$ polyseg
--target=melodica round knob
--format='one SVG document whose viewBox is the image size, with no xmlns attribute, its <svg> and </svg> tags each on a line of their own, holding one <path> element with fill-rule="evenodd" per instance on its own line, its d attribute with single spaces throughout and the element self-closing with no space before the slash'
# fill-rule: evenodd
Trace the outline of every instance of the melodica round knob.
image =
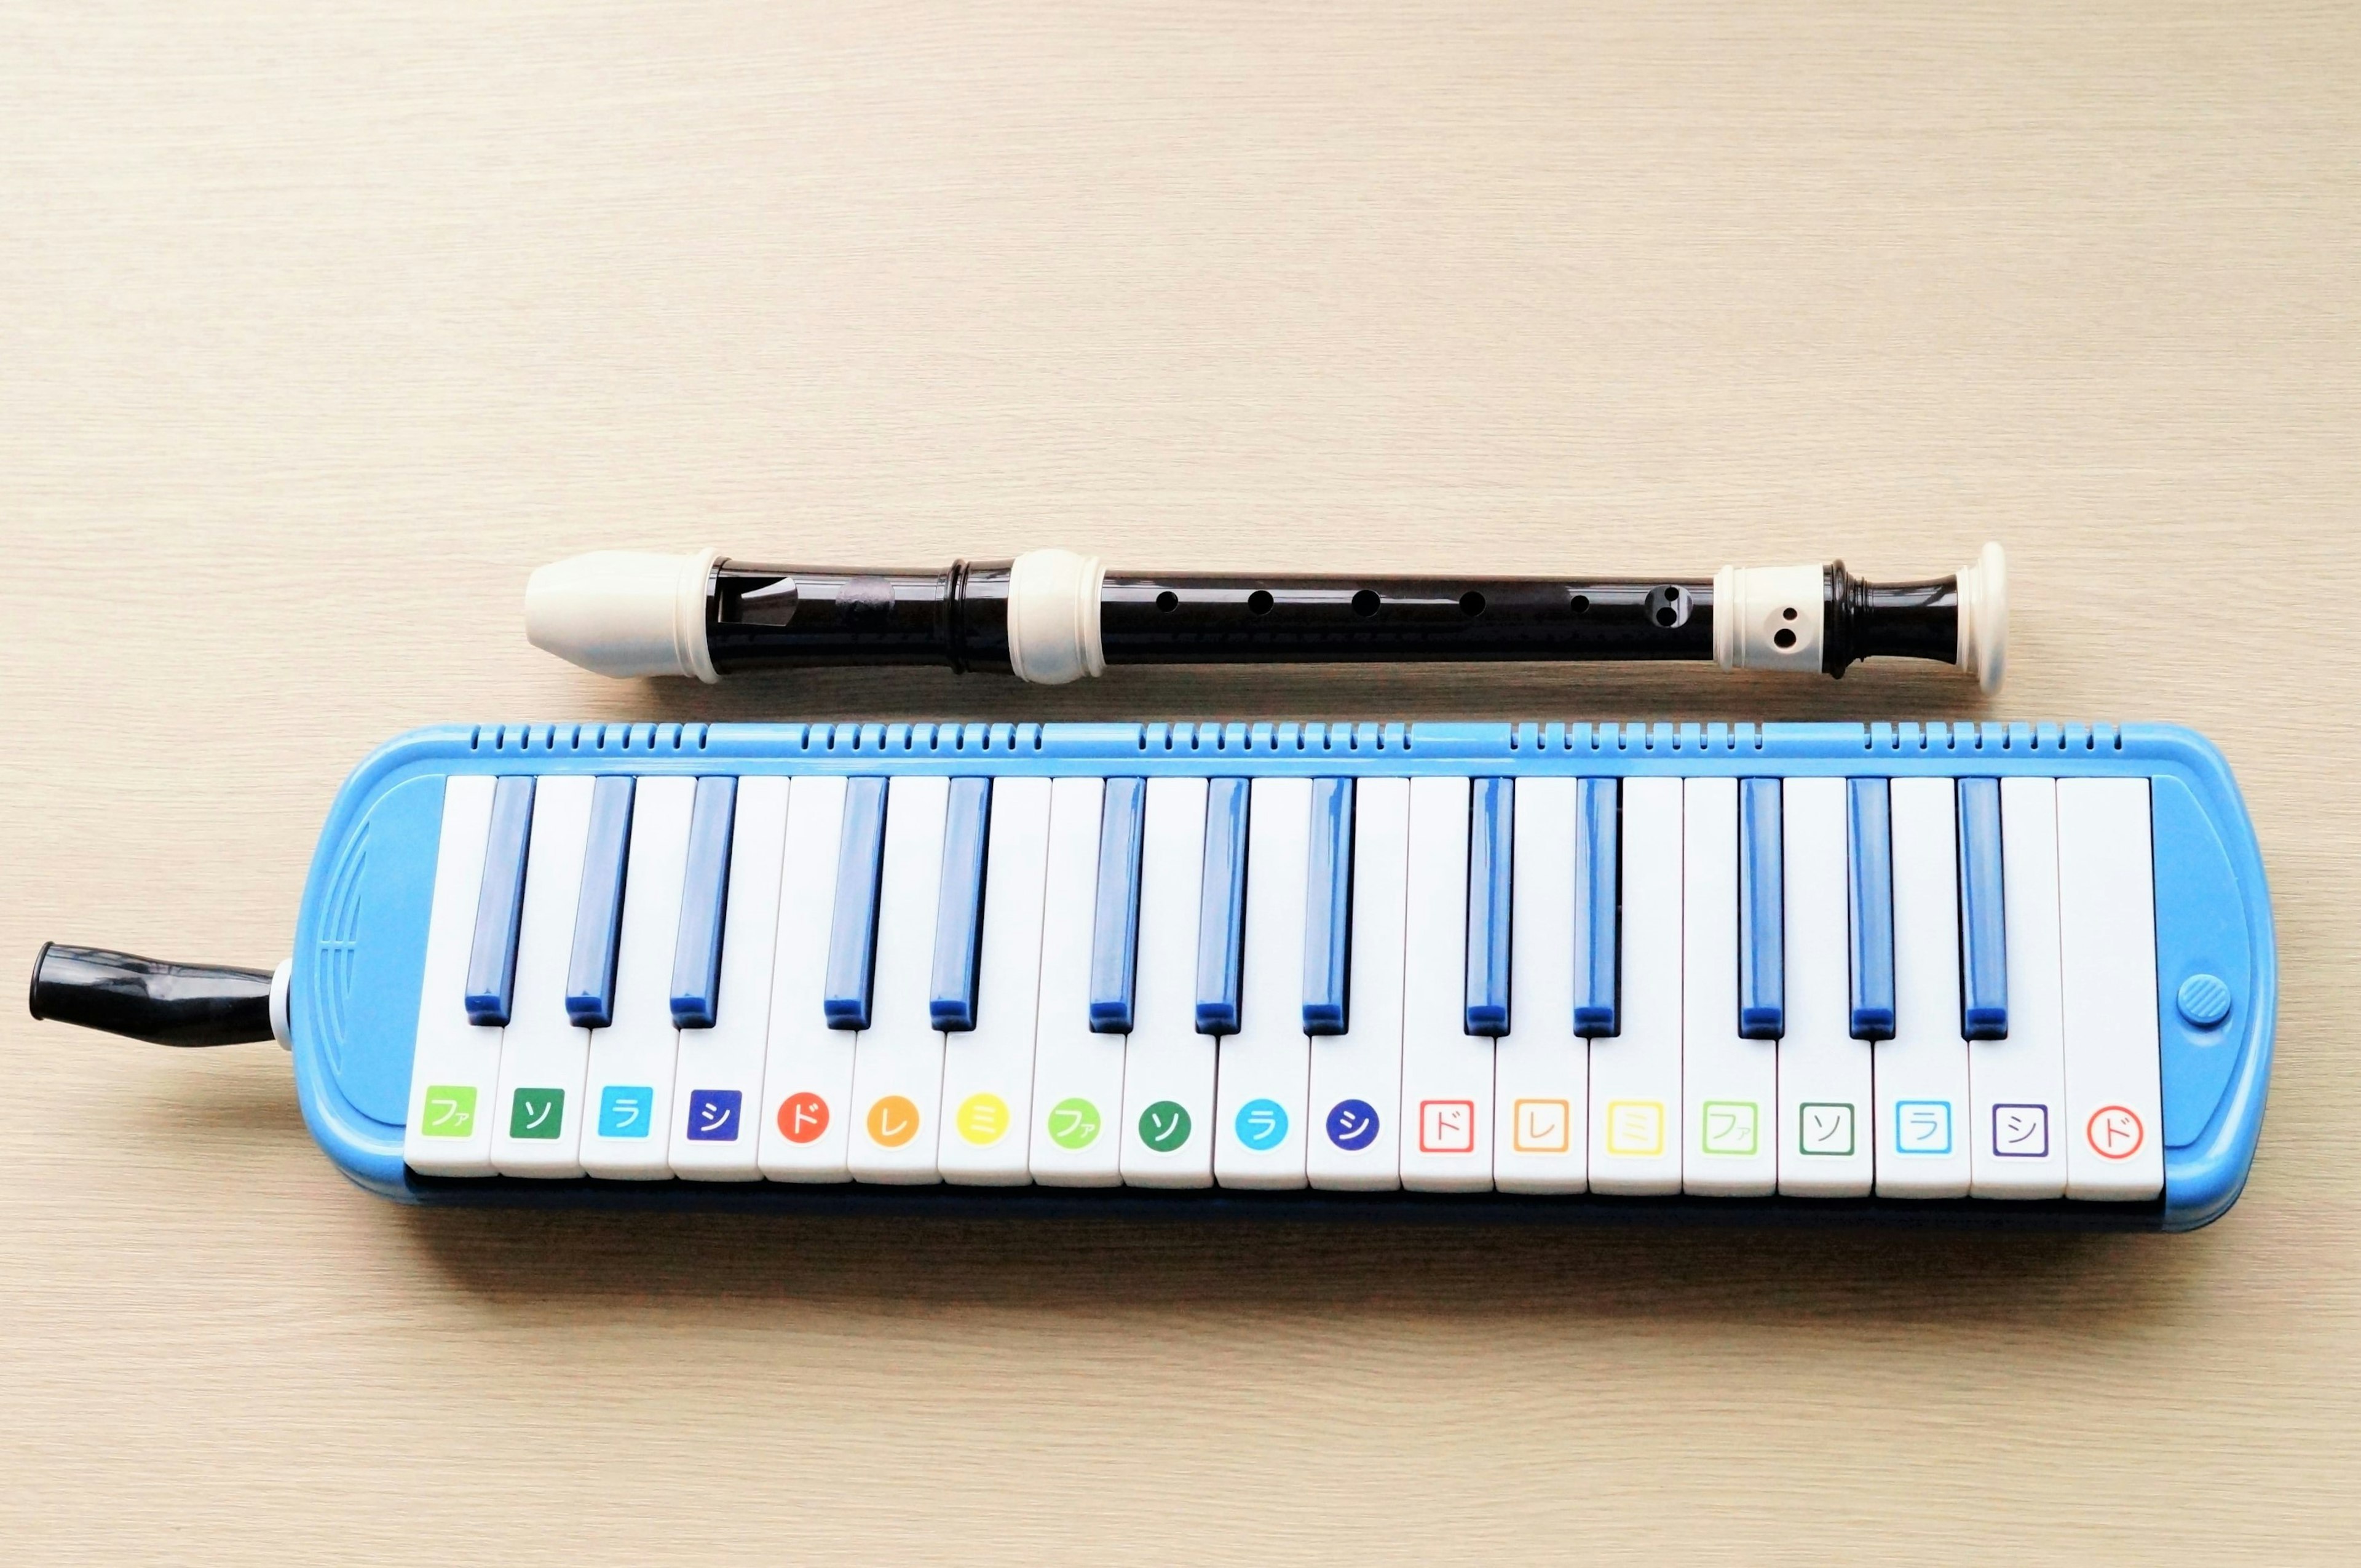
<svg viewBox="0 0 2361 1568">
<path fill-rule="evenodd" d="M 684 675 L 708 682 L 751 669 L 921 664 L 1006 671 L 1034 684 L 1064 684 L 1118 665 L 1281 663 L 1695 661 L 1730 670 L 1771 670 L 1838 675 L 1863 658 L 1907 658 L 1956 665 L 1993 691 L 2004 679 L 2008 616 L 2005 560 L 1998 543 L 1986 543 L 1976 562 L 1946 577 L 1879 585 L 1850 575 L 1840 562 L 1779 567 L 1724 567 L 1708 577 L 1633 577 L 1137 573 L 1110 570 L 1098 557 L 1048 548 L 1002 562 L 957 562 L 939 572 L 757 564 L 720 555 L 598 552 L 542 566 L 526 587 L 526 632 L 535 646 L 609 676 Z"/>
</svg>

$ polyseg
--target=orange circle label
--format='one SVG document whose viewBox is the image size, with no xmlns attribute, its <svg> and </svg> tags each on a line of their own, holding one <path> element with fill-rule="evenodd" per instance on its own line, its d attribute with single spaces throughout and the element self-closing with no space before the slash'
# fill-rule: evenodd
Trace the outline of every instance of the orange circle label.
<svg viewBox="0 0 2361 1568">
<path fill-rule="evenodd" d="M 826 1101 L 813 1092 L 798 1092 L 783 1101 L 776 1118 L 781 1134 L 792 1143 L 802 1145 L 815 1141 L 826 1132 L 831 1117 Z"/>
<path fill-rule="evenodd" d="M 867 1131 L 873 1141 L 884 1147 L 898 1147 L 909 1142 L 917 1133 L 919 1123 L 918 1107 L 906 1097 L 886 1094 L 873 1104 L 866 1117 Z"/>
<path fill-rule="evenodd" d="M 2140 1117 L 2128 1107 L 2110 1104 L 2095 1112 L 2086 1124 L 2086 1138 L 2095 1153 L 2112 1161 L 2128 1158 L 2141 1147 L 2145 1140 L 2145 1128 Z"/>
</svg>

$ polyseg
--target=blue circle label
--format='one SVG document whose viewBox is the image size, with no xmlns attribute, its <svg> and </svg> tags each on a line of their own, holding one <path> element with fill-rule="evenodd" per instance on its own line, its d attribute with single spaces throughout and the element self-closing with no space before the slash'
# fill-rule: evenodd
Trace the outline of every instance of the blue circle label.
<svg viewBox="0 0 2361 1568">
<path fill-rule="evenodd" d="M 1367 1148 L 1376 1138 L 1379 1130 L 1379 1116 L 1375 1107 L 1362 1099 L 1347 1099 L 1337 1103 L 1328 1114 L 1325 1124 L 1327 1135 L 1334 1146 L 1348 1152 Z"/>
<path fill-rule="evenodd" d="M 1235 1119 L 1235 1127 L 1240 1141 L 1252 1150 L 1262 1151 L 1277 1146 L 1287 1135 L 1289 1121 L 1285 1109 L 1274 1100 L 1260 1098 L 1248 1102 L 1241 1107 Z"/>
</svg>

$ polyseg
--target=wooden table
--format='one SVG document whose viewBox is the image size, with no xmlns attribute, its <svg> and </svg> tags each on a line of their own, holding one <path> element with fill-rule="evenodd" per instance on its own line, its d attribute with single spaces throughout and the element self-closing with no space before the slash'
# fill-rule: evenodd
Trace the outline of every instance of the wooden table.
<svg viewBox="0 0 2361 1568">
<path fill-rule="evenodd" d="M 2154 718 L 2203 728 L 2240 770 L 2274 877 L 2285 989 L 2274 1109 L 2246 1201 L 2191 1237 L 918 1223 L 411 1212 L 346 1187 L 312 1148 L 275 1047 L 180 1055 L 7 1017 L 0 1138 L 0 1535 L 15 1561 L 787 1562 L 2332 1561 L 2361 1533 L 2361 1076 L 2353 1069 L 2361 571 L 2361 24 L 2330 5 L 1362 5 L 977 6 L 400 1 L 380 6 L 20 5 L 0 27 L 0 951 L 26 963 L 43 937 L 266 966 L 287 950 L 313 832 L 341 776 L 380 739 L 438 719 L 910 717 Z M 2012 682 L 1990 703 L 1942 673 L 1869 668 L 1833 686 L 1664 671 L 1170 672 L 1047 692 L 931 672 L 691 685 L 600 683 L 523 643 L 520 591 L 535 563 L 609 544 L 919 565 L 1066 543 L 1136 565 L 1697 569 L 1836 555 L 1873 576 L 1950 569 L 1992 536 L 2016 569 Z"/>
</svg>

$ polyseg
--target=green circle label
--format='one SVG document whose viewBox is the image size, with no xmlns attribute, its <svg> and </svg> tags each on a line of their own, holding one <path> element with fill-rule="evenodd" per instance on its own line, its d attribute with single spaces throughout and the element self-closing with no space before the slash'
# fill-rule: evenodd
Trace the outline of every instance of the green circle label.
<svg viewBox="0 0 2361 1568">
<path fill-rule="evenodd" d="M 1061 1148 L 1077 1151 L 1088 1146 L 1100 1133 L 1102 1121 L 1098 1108 L 1090 1101 L 1081 1098 L 1068 1098 L 1050 1108 L 1046 1120 L 1046 1129 L 1050 1139 Z"/>
<path fill-rule="evenodd" d="M 1159 1153 L 1170 1152 L 1182 1146 L 1191 1136 L 1191 1124 L 1188 1110 L 1177 1102 L 1160 1101 L 1150 1104 L 1142 1113 L 1138 1125 L 1142 1141 L 1152 1150 Z"/>
</svg>

